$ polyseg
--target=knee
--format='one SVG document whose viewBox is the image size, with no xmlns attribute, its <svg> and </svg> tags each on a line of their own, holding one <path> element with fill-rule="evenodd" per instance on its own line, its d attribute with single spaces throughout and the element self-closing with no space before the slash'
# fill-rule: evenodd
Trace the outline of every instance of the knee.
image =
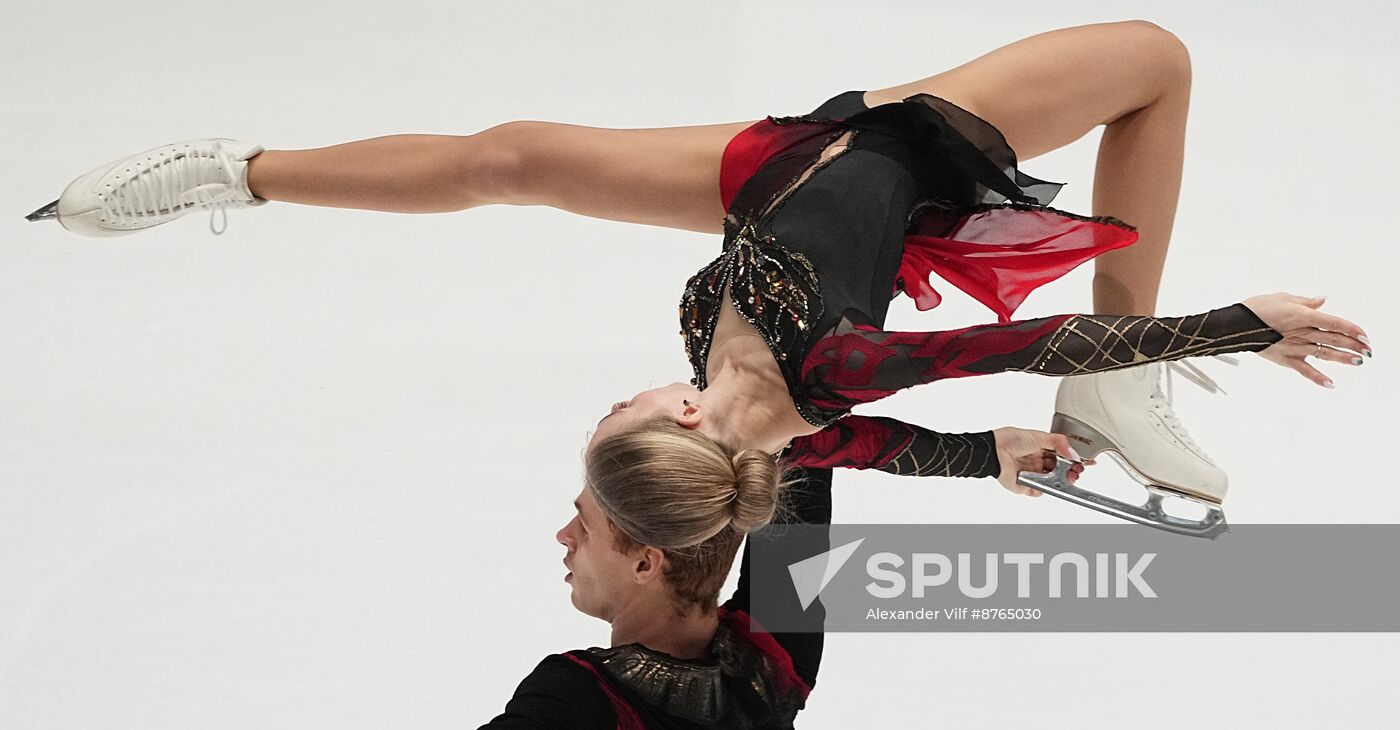
<svg viewBox="0 0 1400 730">
<path fill-rule="evenodd" d="M 1144 20 L 1130 20 L 1119 23 L 1126 40 L 1135 50 L 1144 54 L 1144 61 L 1153 80 L 1163 85 L 1164 90 L 1175 88 L 1189 87 L 1191 80 L 1191 62 L 1187 46 L 1177 35 L 1154 23 Z"/>
<path fill-rule="evenodd" d="M 463 170 L 464 184 L 483 202 L 514 204 L 529 204 L 530 196 L 529 158 L 537 140 L 544 134 L 545 122 L 527 121 L 511 121 L 487 129 L 470 136 L 472 141 Z"/>
</svg>

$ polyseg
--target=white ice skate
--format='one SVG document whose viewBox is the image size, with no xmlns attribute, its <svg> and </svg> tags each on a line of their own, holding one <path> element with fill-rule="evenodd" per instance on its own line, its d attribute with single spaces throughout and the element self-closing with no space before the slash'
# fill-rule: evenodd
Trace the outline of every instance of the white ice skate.
<svg viewBox="0 0 1400 730">
<path fill-rule="evenodd" d="M 201 139 L 166 145 L 103 165 L 73 181 L 63 192 L 59 199 L 27 216 L 30 221 L 55 219 L 68 230 L 84 235 L 105 237 L 125 235 L 166 223 L 195 210 L 211 210 L 210 230 L 218 236 L 225 229 L 213 227 L 215 216 L 226 216 L 226 209 L 251 207 L 268 202 L 253 196 L 247 185 L 247 161 L 264 150 L 261 146 L 227 139 Z"/>
<path fill-rule="evenodd" d="M 1053 495 L 1131 521 L 1182 534 L 1213 538 L 1228 530 L 1222 505 L 1228 486 L 1227 476 L 1189 435 L 1172 409 L 1170 372 L 1175 370 L 1209 391 L 1223 390 L 1200 370 L 1185 361 L 1156 362 L 1124 369 L 1063 378 L 1058 391 L 1050 432 L 1065 434 L 1080 457 L 1091 458 L 1106 452 L 1148 491 L 1147 502 L 1136 506 L 1071 484 L 1066 477 L 1071 462 L 1057 458 L 1057 469 L 1048 475 L 1022 471 L 1017 482 Z M 1206 507 L 1201 519 L 1189 519 L 1170 514 L 1163 509 L 1163 497 L 1179 497 Z M 1160 390 L 1163 370 L 1167 370 L 1167 392 Z M 1236 365 L 1236 359 L 1218 354 L 1217 359 Z"/>
</svg>

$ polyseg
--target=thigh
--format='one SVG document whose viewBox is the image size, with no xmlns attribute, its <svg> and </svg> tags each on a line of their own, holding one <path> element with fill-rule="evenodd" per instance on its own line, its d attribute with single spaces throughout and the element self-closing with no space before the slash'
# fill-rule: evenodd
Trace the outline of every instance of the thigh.
<svg viewBox="0 0 1400 730">
<path fill-rule="evenodd" d="M 512 204 L 544 205 L 592 217 L 711 233 L 722 233 L 723 208 L 719 187 L 720 166 L 725 148 L 733 137 L 755 122 L 751 121 L 722 124 L 646 129 L 609 129 L 550 122 L 512 122 L 485 132 L 511 153 L 514 163 Z"/>
<path fill-rule="evenodd" d="M 1189 62 L 1184 45 L 1173 34 L 1146 21 L 1128 21 L 1071 27 L 1045 32 L 1009 44 L 943 73 L 906 84 L 868 92 L 867 104 L 898 100 L 921 92 L 944 98 L 982 117 L 1000 130 L 1021 161 L 1032 158 L 1070 143 L 1097 127 L 1146 106 L 1174 84 L 1189 83 Z"/>
</svg>

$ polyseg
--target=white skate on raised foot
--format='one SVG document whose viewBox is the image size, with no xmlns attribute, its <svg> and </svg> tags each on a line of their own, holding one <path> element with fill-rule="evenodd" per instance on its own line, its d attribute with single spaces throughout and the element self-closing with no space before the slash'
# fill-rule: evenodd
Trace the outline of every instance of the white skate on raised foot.
<svg viewBox="0 0 1400 730">
<path fill-rule="evenodd" d="M 210 229 L 215 235 L 223 234 L 224 228 L 214 228 L 215 215 L 223 216 L 226 229 L 226 209 L 257 206 L 268 202 L 252 195 L 247 184 L 247 161 L 264 150 L 261 146 L 227 139 L 199 139 L 167 145 L 117 160 L 97 168 L 73 181 L 56 201 L 26 216 L 28 221 L 56 220 L 66 229 L 83 235 L 105 237 L 125 235 L 166 223 L 195 210 L 211 210 Z"/>
<path fill-rule="evenodd" d="M 1107 452 L 1133 479 L 1147 488 L 1147 502 L 1136 506 L 1071 484 L 1066 477 L 1072 462 L 1058 457 L 1056 470 L 1048 475 L 1024 471 L 1017 477 L 1020 484 L 1120 518 L 1181 534 L 1212 539 L 1229 530 L 1222 507 L 1228 484 L 1227 475 L 1195 443 L 1171 408 L 1171 373 L 1173 369 L 1210 392 L 1223 391 L 1212 379 L 1185 361 L 1169 361 L 1099 373 L 1065 377 L 1059 386 L 1050 432 L 1065 434 L 1076 452 L 1086 459 Z M 1205 506 L 1205 515 L 1198 520 L 1171 515 L 1163 509 L 1163 498 L 1180 498 Z M 1219 355 L 1215 358 L 1233 365 L 1239 362 L 1230 356 Z M 1162 371 L 1166 370 L 1167 393 L 1161 390 Z"/>
</svg>

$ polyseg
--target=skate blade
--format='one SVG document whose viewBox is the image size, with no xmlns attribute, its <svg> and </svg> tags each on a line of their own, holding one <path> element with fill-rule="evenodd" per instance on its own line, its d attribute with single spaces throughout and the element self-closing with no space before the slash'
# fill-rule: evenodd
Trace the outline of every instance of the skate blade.
<svg viewBox="0 0 1400 730">
<path fill-rule="evenodd" d="M 1068 478 L 1069 471 L 1075 462 L 1057 456 L 1055 470 L 1045 474 L 1023 471 L 1018 474 L 1017 484 L 1044 492 L 1073 503 L 1132 522 L 1187 536 L 1213 539 L 1229 530 L 1220 505 L 1188 495 L 1149 485 L 1147 501 L 1140 505 L 1134 505 L 1081 488 L 1070 482 Z M 1169 514 L 1162 507 L 1163 499 L 1169 496 L 1182 497 L 1206 506 L 1206 514 L 1198 521 Z"/>
<path fill-rule="evenodd" d="M 57 212 L 59 201 L 57 199 L 51 203 L 42 207 L 27 215 L 26 220 L 32 222 L 47 220 L 55 220 L 59 217 Z"/>
</svg>

